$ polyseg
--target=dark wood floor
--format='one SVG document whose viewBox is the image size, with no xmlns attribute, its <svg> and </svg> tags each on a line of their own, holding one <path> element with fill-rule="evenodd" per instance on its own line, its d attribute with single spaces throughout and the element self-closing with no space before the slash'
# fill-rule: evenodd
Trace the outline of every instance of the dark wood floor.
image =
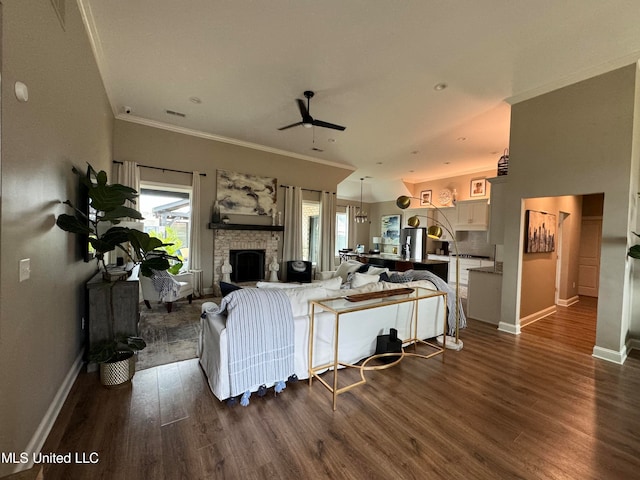
<svg viewBox="0 0 640 480">
<path fill-rule="evenodd" d="M 542 323 L 525 328 L 519 337 L 499 332 L 494 326 L 471 320 L 461 335 L 465 347 L 459 352 L 447 351 L 444 360 L 408 358 L 394 368 L 368 374 L 369 383 L 339 397 L 337 412 L 332 412 L 329 393 L 317 382 L 310 389 L 305 381 L 290 385 L 280 396 L 253 399 L 249 407 L 228 407 L 216 400 L 209 391 L 196 359 L 137 372 L 131 388 L 107 391 L 92 374 L 80 374 L 43 451 L 99 453 L 99 463 L 92 465 L 49 465 L 44 468 L 44 479 L 264 479 L 606 479 L 627 479 L 640 477 L 640 356 L 633 354 L 622 367 L 593 358 L 583 344 L 568 345 L 568 340 L 587 335 L 582 328 L 556 326 L 557 332 L 541 331 Z M 571 320 L 589 310 L 587 303 L 583 301 L 561 313 Z"/>
</svg>

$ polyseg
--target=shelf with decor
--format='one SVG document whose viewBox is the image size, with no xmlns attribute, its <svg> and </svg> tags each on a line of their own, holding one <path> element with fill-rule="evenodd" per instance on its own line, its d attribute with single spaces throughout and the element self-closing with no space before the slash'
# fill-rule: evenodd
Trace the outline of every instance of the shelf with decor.
<svg viewBox="0 0 640 480">
<path fill-rule="evenodd" d="M 284 231 L 284 226 L 276 225 L 278 226 L 268 225 L 242 224 L 220 223 L 209 223 L 208 226 L 209 229 L 218 230 L 249 230 L 272 231 Z"/>
</svg>

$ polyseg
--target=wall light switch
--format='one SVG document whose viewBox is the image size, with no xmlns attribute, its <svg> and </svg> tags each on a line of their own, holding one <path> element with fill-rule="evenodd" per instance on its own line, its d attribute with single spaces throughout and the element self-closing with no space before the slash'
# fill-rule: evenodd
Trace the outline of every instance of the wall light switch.
<svg viewBox="0 0 640 480">
<path fill-rule="evenodd" d="M 30 259 L 29 258 L 20 260 L 19 265 L 19 281 L 21 282 L 26 280 L 30 278 Z"/>
</svg>

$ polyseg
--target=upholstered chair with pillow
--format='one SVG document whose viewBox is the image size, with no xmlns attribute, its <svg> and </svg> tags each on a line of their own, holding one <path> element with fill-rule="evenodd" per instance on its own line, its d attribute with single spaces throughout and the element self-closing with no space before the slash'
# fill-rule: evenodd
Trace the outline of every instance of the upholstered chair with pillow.
<svg viewBox="0 0 640 480">
<path fill-rule="evenodd" d="M 173 302 L 186 297 L 191 305 L 194 288 L 193 290 L 193 273 L 185 273 L 176 275 L 172 275 L 165 271 L 155 271 L 152 277 L 139 276 L 140 283 L 145 304 L 150 310 L 152 302 L 165 303 L 168 314 L 172 311 Z"/>
</svg>

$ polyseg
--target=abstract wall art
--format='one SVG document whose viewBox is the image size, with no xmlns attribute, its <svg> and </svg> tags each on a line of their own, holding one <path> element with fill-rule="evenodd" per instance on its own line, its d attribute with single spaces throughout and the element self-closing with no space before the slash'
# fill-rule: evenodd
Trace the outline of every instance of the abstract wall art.
<svg viewBox="0 0 640 480">
<path fill-rule="evenodd" d="M 547 253 L 555 251 L 556 233 L 556 215 L 545 212 L 530 210 L 526 210 L 526 229 L 527 235 L 525 241 L 525 253 Z"/>
<path fill-rule="evenodd" d="M 276 178 L 234 172 L 223 170 L 217 170 L 217 191 L 216 198 L 221 214 L 264 215 L 271 215 L 276 210 L 277 190 L 277 182 Z"/>
</svg>

